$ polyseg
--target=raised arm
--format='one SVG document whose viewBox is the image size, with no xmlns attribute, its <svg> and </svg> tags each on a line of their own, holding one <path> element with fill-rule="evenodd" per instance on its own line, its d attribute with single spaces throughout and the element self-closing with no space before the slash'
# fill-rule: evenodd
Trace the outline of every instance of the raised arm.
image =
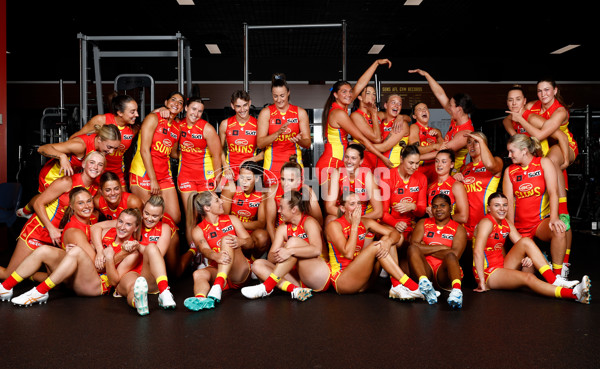
<svg viewBox="0 0 600 369">
<path fill-rule="evenodd" d="M 442 107 L 450 114 L 449 105 L 450 100 L 444 90 L 434 78 L 427 72 L 420 69 L 408 70 L 409 73 L 417 73 L 426 78 L 427 81 L 433 93 L 439 102 Z"/>
</svg>

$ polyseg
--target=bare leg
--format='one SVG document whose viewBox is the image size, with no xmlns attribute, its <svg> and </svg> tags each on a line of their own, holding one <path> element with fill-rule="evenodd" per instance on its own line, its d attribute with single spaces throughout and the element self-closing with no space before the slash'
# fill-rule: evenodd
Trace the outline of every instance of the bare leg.
<svg viewBox="0 0 600 369">
<path fill-rule="evenodd" d="M 21 238 L 18 238 L 17 244 L 7 267 L 0 267 L 0 280 L 4 280 L 8 278 L 25 259 L 33 252 Z M 48 247 L 52 247 L 52 246 L 46 246 Z M 47 247 L 45 246 L 41 246 L 42 247 Z"/>
</svg>

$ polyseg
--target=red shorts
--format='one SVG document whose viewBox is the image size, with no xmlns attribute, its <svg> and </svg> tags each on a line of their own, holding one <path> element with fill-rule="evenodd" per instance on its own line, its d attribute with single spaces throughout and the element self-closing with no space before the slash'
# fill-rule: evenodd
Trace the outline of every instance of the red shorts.
<svg viewBox="0 0 600 369">
<path fill-rule="evenodd" d="M 104 273 L 100 274 L 99 275 L 99 276 L 101 280 L 101 295 L 105 295 L 109 293 L 111 291 L 112 287 L 110 283 L 106 274 Z"/>
<path fill-rule="evenodd" d="M 136 185 L 143 189 L 147 191 L 151 191 L 151 184 L 150 180 L 146 175 L 142 177 L 136 175 L 130 172 L 130 186 Z M 173 181 L 172 177 L 166 177 L 166 178 L 158 180 L 161 190 L 171 189 L 175 187 L 174 181 Z"/>
<path fill-rule="evenodd" d="M 538 223 L 533 226 L 526 228 L 517 227 L 517 231 L 521 234 L 522 237 L 528 237 L 532 239 L 534 239 L 535 236 L 538 228 L 543 220 L 540 220 Z"/>
<path fill-rule="evenodd" d="M 223 291 L 231 289 L 239 289 L 243 287 L 246 283 L 246 281 L 239 283 L 234 283 L 229 279 L 227 279 L 225 285 L 223 289 Z M 213 260 L 209 260 L 209 267 L 214 267 L 215 269 L 218 268 L 218 264 L 214 261 Z M 250 277 L 249 276 L 251 272 L 251 266 L 252 262 L 249 259 L 245 258 L 248 264 L 249 272 L 247 277 Z"/>
<path fill-rule="evenodd" d="M 339 159 L 332 157 L 328 159 L 321 157 L 316 165 L 316 177 L 319 181 L 320 186 L 327 181 L 328 181 L 334 168 L 339 168 L 344 166 L 343 161 Z"/>
<path fill-rule="evenodd" d="M 342 272 L 342 270 L 340 270 L 332 274 L 330 271 L 330 276 L 329 281 L 326 286 L 323 290 L 325 290 L 329 288 L 329 286 L 332 286 L 335 290 L 338 294 L 339 293 L 337 289 L 337 279 L 341 276 Z"/>
<path fill-rule="evenodd" d="M 443 260 L 433 256 L 429 255 L 425 257 L 428 264 L 429 264 L 433 271 L 435 281 L 436 279 L 437 281 L 437 274 L 440 267 L 443 261 Z M 461 272 L 461 280 L 464 276 L 463 272 L 462 267 L 459 267 Z"/>
<path fill-rule="evenodd" d="M 51 239 L 47 230 L 40 221 L 37 216 L 32 216 L 26 223 L 23 228 L 21 234 L 20 232 L 19 238 L 22 239 L 31 250 L 34 250 L 43 245 L 53 245 L 52 239 Z"/>
<path fill-rule="evenodd" d="M 211 191 L 215 190 L 215 184 L 214 179 L 204 180 L 182 180 L 181 178 L 177 178 L 178 186 L 180 192 L 196 192 Z"/>
<path fill-rule="evenodd" d="M 265 170 L 263 176 L 263 182 L 265 186 L 266 187 L 270 187 L 276 185 L 279 181 L 279 179 L 280 173 L 276 173 L 270 170 Z"/>
<path fill-rule="evenodd" d="M 492 273 L 499 269 L 503 268 L 503 266 L 492 266 L 484 269 L 484 275 L 485 281 L 484 281 L 487 285 L 487 282 Z M 474 277 L 475 279 L 478 284 L 480 283 L 479 277 L 477 273 L 477 271 L 475 267 L 473 267 L 473 271 Z"/>
</svg>

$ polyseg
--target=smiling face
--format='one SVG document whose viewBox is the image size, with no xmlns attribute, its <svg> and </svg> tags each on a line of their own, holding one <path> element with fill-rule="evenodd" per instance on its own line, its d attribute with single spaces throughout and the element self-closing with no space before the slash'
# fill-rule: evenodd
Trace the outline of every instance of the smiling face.
<svg viewBox="0 0 600 369">
<path fill-rule="evenodd" d="M 81 192 L 77 194 L 70 205 L 73 210 L 74 214 L 81 218 L 85 219 L 89 219 L 91 216 L 94 208 L 93 197 L 89 193 L 85 191 L 81 191 Z"/>
<path fill-rule="evenodd" d="M 278 210 L 278 212 L 281 216 L 282 220 L 286 223 L 288 223 L 292 220 L 293 216 L 297 213 L 293 210 L 297 210 L 297 208 L 295 209 L 290 206 L 290 204 L 289 200 L 284 197 L 283 197 L 280 202 Z"/>
<path fill-rule="evenodd" d="M 363 161 L 364 160 L 360 158 L 360 154 L 359 151 L 352 148 L 349 148 L 345 150 L 343 161 L 344 165 L 348 172 L 353 172 L 357 169 L 359 168 Z"/>
<path fill-rule="evenodd" d="M 376 102 L 376 91 L 374 87 L 372 86 L 367 86 L 362 92 L 360 96 L 359 97 L 362 103 L 366 105 L 369 104 L 373 104 L 373 106 Z"/>
<path fill-rule="evenodd" d="M 447 153 L 438 153 L 438 154 L 435 159 L 435 167 L 436 173 L 440 176 L 448 175 L 452 169 L 454 163 L 451 159 L 449 154 Z"/>
<path fill-rule="evenodd" d="M 528 150 L 525 148 L 522 149 L 513 143 L 509 143 L 507 146 L 507 149 L 509 156 L 513 163 L 519 165 L 524 164 L 528 155 Z"/>
<path fill-rule="evenodd" d="M 122 141 L 118 140 L 103 140 L 99 137 L 97 135 L 97 144 L 96 151 L 98 151 L 104 154 L 105 155 L 110 155 L 114 153 L 114 151 L 118 149 Z"/>
<path fill-rule="evenodd" d="M 388 99 L 386 103 L 384 105 L 385 110 L 386 108 L 386 113 L 391 119 L 395 119 L 399 114 L 402 108 L 402 100 L 400 96 L 398 95 L 393 95 L 388 98 Z"/>
<path fill-rule="evenodd" d="M 334 92 L 334 96 L 336 100 L 336 101 L 339 105 L 346 106 L 350 105 L 352 102 L 352 87 L 348 84 L 344 84 L 339 87 L 338 91 Z"/>
<path fill-rule="evenodd" d="M 280 110 L 284 110 L 288 109 L 290 92 L 288 90 L 285 86 L 279 86 L 277 87 L 273 87 L 272 90 L 272 94 L 274 105 Z"/>
<path fill-rule="evenodd" d="M 125 105 L 125 107 L 124 111 L 118 111 L 117 114 L 125 123 L 131 125 L 135 124 L 135 119 L 139 116 L 138 111 L 138 106 L 136 102 L 132 100 Z"/>
<path fill-rule="evenodd" d="M 123 240 L 128 240 L 138 228 L 137 219 L 136 217 L 130 214 L 125 213 L 121 213 L 117 221 L 116 229 L 117 231 L 117 237 Z"/>
<path fill-rule="evenodd" d="M 512 112 L 517 112 L 521 111 L 524 107 L 526 103 L 526 100 L 521 90 L 511 90 L 508 92 L 507 101 L 507 105 L 508 109 Z"/>
<path fill-rule="evenodd" d="M 100 190 L 101 196 L 106 200 L 108 204 L 117 205 L 121 200 L 122 192 L 122 188 L 120 182 L 113 180 L 109 180 L 111 181 L 106 181 Z"/>
<path fill-rule="evenodd" d="M 83 170 L 90 178 L 94 179 L 101 175 L 104 170 L 105 164 L 105 159 L 103 155 L 98 152 L 94 152 L 89 154 L 89 155 L 84 162 L 83 166 Z"/>
<path fill-rule="evenodd" d="M 451 209 L 449 204 L 443 199 L 438 197 L 433 200 L 431 208 L 433 216 L 437 222 L 443 221 L 449 218 L 451 213 Z"/>
<path fill-rule="evenodd" d="M 417 120 L 420 124 L 427 125 L 430 118 L 430 113 L 428 107 L 425 103 L 420 103 L 415 106 L 414 111 L 413 118 Z"/>
<path fill-rule="evenodd" d="M 231 103 L 231 107 L 235 112 L 238 119 L 242 120 L 246 120 L 249 116 L 249 112 L 251 104 L 251 101 L 246 101 L 242 99 L 238 98 L 239 99 L 236 99 L 235 103 Z"/>
<path fill-rule="evenodd" d="M 153 205 L 149 203 L 146 203 L 142 213 L 144 225 L 147 229 L 150 229 L 157 225 L 162 218 L 164 211 L 163 207 Z"/>
<path fill-rule="evenodd" d="M 345 217 L 349 220 L 351 215 L 355 210 L 357 208 L 362 206 L 359 196 L 355 193 L 351 193 L 346 197 L 346 201 L 340 206 L 340 210 L 343 212 Z"/>
<path fill-rule="evenodd" d="M 492 215 L 496 220 L 502 220 L 506 217 L 508 210 L 508 199 L 501 197 L 496 197 L 490 201 L 488 208 L 488 213 Z"/>
<path fill-rule="evenodd" d="M 204 106 L 205 105 L 200 102 L 194 101 L 189 104 L 189 105 L 185 107 L 187 121 L 192 124 L 196 123 L 201 118 L 204 111 Z"/>
<path fill-rule="evenodd" d="M 417 171 L 419 166 L 420 156 L 417 154 L 410 154 L 405 157 L 401 162 L 399 166 L 399 170 L 401 174 L 403 172 L 409 176 L 411 176 Z"/>
<path fill-rule="evenodd" d="M 179 94 L 175 94 L 167 100 L 165 100 L 165 106 L 169 111 L 171 115 L 171 117 L 175 117 L 177 115 L 183 110 L 184 100 L 183 96 Z"/>
</svg>

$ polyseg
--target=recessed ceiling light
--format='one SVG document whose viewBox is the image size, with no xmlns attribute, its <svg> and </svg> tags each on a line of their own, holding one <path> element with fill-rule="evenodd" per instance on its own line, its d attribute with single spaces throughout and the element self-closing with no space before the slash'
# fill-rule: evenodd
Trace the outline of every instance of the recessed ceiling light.
<svg viewBox="0 0 600 369">
<path fill-rule="evenodd" d="M 417 6 L 421 4 L 423 0 L 406 0 L 406 3 L 405 1 L 404 6 Z"/>
<path fill-rule="evenodd" d="M 221 54 L 221 52 L 217 44 L 205 44 L 205 45 L 210 53 L 213 54 Z"/>
<path fill-rule="evenodd" d="M 193 0 L 177 0 L 178 4 L 181 5 L 195 5 Z"/>
<path fill-rule="evenodd" d="M 571 50 L 580 46 L 581 45 L 576 45 L 570 44 L 572 45 L 569 45 L 559 49 L 552 52 L 550 53 L 553 54 L 561 54 Z"/>
<path fill-rule="evenodd" d="M 374 44 L 368 52 L 368 54 L 379 54 L 384 47 L 386 45 L 382 44 Z"/>
</svg>

